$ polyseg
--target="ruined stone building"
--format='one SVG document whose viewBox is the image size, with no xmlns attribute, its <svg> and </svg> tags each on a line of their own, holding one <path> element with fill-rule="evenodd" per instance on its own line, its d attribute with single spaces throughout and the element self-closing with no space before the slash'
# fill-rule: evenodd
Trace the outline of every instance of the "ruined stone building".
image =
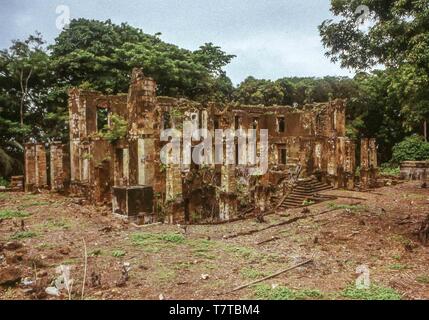
<svg viewBox="0 0 429 320">
<path fill-rule="evenodd" d="M 56 190 L 66 187 L 71 193 L 85 196 L 95 203 L 112 203 L 114 213 L 144 223 L 159 221 L 174 223 L 189 223 L 226 221 L 243 217 L 245 213 L 254 210 L 263 212 L 274 208 L 288 201 L 287 197 L 300 182 L 302 187 L 312 185 L 315 191 L 328 187 L 354 189 L 355 185 L 355 143 L 345 136 L 345 106 L 343 101 L 339 100 L 297 108 L 286 106 L 249 106 L 233 104 L 200 103 L 183 99 L 156 96 L 156 84 L 154 80 L 144 76 L 142 70 L 134 69 L 128 95 L 105 95 L 92 91 L 72 89 L 69 93 L 70 138 L 68 159 L 63 146 L 57 145 L 50 151 L 51 187 Z M 168 139 L 161 139 L 161 133 L 167 129 L 183 132 L 204 129 L 214 137 L 217 130 L 268 130 L 268 170 L 258 175 L 249 174 L 248 153 L 240 152 L 235 139 L 233 147 L 221 146 L 225 157 L 235 157 L 235 163 L 210 161 L 204 165 L 183 161 L 189 155 L 183 151 L 179 156 L 182 163 L 170 162 L 164 164 L 161 160 L 162 150 L 170 143 Z M 365 188 L 369 187 L 376 178 L 376 147 L 374 141 L 364 140 L 365 153 L 362 157 Z M 26 186 L 44 184 L 47 178 L 32 174 L 39 171 L 33 160 L 38 151 L 37 146 L 26 153 Z M 192 152 L 208 137 L 203 135 L 189 140 L 189 147 Z M 261 138 L 257 136 L 255 155 L 259 157 L 262 149 Z M 204 151 L 204 156 L 212 159 L 215 155 Z M 310 192 L 307 200 L 313 200 L 315 195 Z M 223 144 L 223 139 L 213 143 Z"/>
</svg>

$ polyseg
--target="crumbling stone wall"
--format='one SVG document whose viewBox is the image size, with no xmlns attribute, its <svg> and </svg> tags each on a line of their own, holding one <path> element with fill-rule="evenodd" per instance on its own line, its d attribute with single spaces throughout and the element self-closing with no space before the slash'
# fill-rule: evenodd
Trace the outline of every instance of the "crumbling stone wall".
<svg viewBox="0 0 429 320">
<path fill-rule="evenodd" d="M 341 188 L 354 189 L 355 155 L 355 143 L 345 137 L 345 106 L 343 101 L 337 100 L 324 103 L 307 105 L 300 108 L 281 106 L 272 107 L 202 103 L 187 100 L 156 96 L 156 83 L 139 69 L 134 68 L 128 95 L 112 96 L 103 95 L 97 92 L 74 89 L 69 92 L 71 188 L 82 193 L 87 192 L 93 200 L 108 202 L 111 195 L 110 190 L 114 186 L 115 210 L 126 216 L 130 216 L 129 208 L 145 216 L 145 221 L 154 221 L 153 216 L 170 223 L 203 222 L 230 220 L 240 216 L 240 210 L 256 207 L 263 211 L 272 207 L 271 199 L 274 194 L 284 194 L 289 187 L 286 182 L 299 170 L 303 179 L 314 175 L 320 180 Z M 170 142 L 160 140 L 161 130 L 175 129 L 182 133 L 199 129 L 207 129 L 213 136 L 217 129 L 229 130 L 268 129 L 269 171 L 258 177 L 250 177 L 248 165 L 214 164 L 213 154 L 205 155 L 211 161 L 208 165 L 182 164 L 161 164 L 160 151 Z M 115 141 L 107 141 L 98 134 L 100 130 L 97 115 L 100 109 L 106 109 L 109 117 L 115 113 L 128 121 L 127 135 Z M 153 193 L 152 213 L 148 213 L 147 202 L 131 203 L 135 197 L 121 199 L 121 194 L 138 193 L 139 187 L 149 188 Z M 232 149 L 224 149 L 224 158 L 233 157 L 237 162 L 248 163 L 247 154 L 237 149 L 237 139 Z M 183 141 L 180 150 L 194 150 L 206 137 L 197 136 L 187 141 Z M 376 154 L 371 153 L 367 161 L 376 162 Z M 186 161 L 190 155 L 181 151 L 180 158 Z M 257 151 L 262 146 L 257 136 Z M 376 147 L 368 141 L 368 149 Z"/>
<path fill-rule="evenodd" d="M 409 180 L 428 181 L 429 175 L 429 161 L 406 161 L 401 163 L 400 168 L 400 175 L 401 179 L 405 180 Z"/>
<path fill-rule="evenodd" d="M 365 190 L 369 188 L 373 188 L 377 186 L 378 165 L 377 156 L 377 146 L 376 139 L 363 138 L 361 141 L 361 158 L 360 185 L 361 189 Z"/>
<path fill-rule="evenodd" d="M 37 144 L 29 143 L 25 145 L 25 155 L 24 153 L 25 160 L 25 192 L 31 192 L 40 188 L 45 188 L 48 186 L 47 171 L 47 161 L 45 148 L 44 144 Z"/>
<path fill-rule="evenodd" d="M 52 191 L 64 191 L 68 186 L 70 182 L 70 171 L 69 167 L 70 165 L 70 161 L 67 146 L 59 142 L 55 142 L 50 145 L 50 186 Z"/>
</svg>

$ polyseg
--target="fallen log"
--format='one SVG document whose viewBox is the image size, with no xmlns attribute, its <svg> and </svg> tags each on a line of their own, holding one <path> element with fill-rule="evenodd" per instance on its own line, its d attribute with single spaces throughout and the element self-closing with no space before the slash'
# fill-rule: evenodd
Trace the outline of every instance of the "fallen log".
<svg viewBox="0 0 429 320">
<path fill-rule="evenodd" d="M 274 278 L 280 275 L 297 268 L 305 265 L 311 262 L 313 262 L 313 259 L 310 259 L 303 262 L 288 268 L 280 271 L 276 273 L 263 278 L 246 284 L 238 287 L 227 293 L 232 293 L 243 289 L 258 283 Z"/>
</svg>

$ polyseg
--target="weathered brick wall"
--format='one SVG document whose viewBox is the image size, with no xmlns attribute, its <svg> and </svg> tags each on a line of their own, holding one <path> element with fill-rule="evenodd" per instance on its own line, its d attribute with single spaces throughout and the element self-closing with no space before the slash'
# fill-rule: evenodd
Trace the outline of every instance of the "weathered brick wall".
<svg viewBox="0 0 429 320">
<path fill-rule="evenodd" d="M 62 191 L 68 186 L 70 178 L 69 162 L 69 158 L 67 150 L 66 145 L 59 143 L 52 143 L 50 146 L 50 178 L 51 190 L 56 191 Z"/>
<path fill-rule="evenodd" d="M 47 166 L 46 153 L 44 144 L 26 144 L 25 147 L 25 189 L 28 193 L 34 190 L 34 189 L 47 187 Z"/>
</svg>

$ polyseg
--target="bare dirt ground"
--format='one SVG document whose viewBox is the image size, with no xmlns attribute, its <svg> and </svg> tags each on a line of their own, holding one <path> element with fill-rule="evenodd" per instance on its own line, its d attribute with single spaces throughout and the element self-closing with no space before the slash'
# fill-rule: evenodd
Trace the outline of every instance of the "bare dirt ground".
<svg viewBox="0 0 429 320">
<path fill-rule="evenodd" d="M 381 188 L 369 193 L 334 190 L 325 193 L 350 197 L 308 206 L 310 212 L 304 213 L 302 207 L 266 217 L 266 223 L 259 223 L 253 219 L 226 224 L 206 226 L 190 226 L 185 230 L 179 226 L 163 225 L 138 227 L 112 217 L 107 209 L 79 203 L 76 199 L 48 193 L 35 195 L 20 193 L 0 193 L 0 284 L 0 299 L 69 299 L 67 290 L 62 290 L 60 296 L 47 295 L 45 291 L 59 275 L 55 271 L 59 265 L 70 266 L 73 283 L 71 299 L 81 299 L 86 264 L 86 279 L 83 299 L 327 299 L 429 299 L 429 248 L 420 244 L 415 233 L 429 213 L 429 191 L 416 183 L 405 183 L 396 186 Z M 256 285 L 231 293 L 232 289 L 289 267 L 311 258 L 313 262 Z M 356 268 L 365 264 L 370 271 L 371 289 L 355 290 Z M 252 234 L 230 237 L 235 234 L 265 228 Z M 87 249 L 87 262 L 85 265 L 85 244 Z M 280 222 L 285 224 L 266 228 Z M 273 241 L 259 244 L 274 237 Z"/>
</svg>

